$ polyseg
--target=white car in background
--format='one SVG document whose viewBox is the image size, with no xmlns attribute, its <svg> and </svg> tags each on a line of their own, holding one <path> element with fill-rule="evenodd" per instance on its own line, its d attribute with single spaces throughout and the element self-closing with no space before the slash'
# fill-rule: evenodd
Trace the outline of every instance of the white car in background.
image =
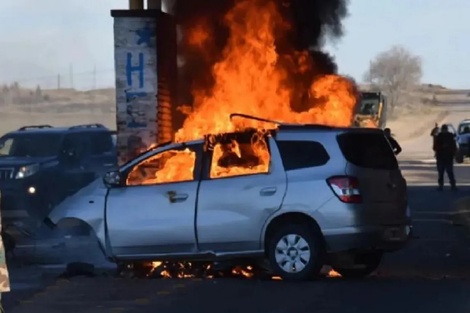
<svg viewBox="0 0 470 313">
<path fill-rule="evenodd" d="M 455 133 L 458 146 L 458 148 L 455 159 L 456 163 L 463 163 L 465 158 L 470 156 L 470 119 L 463 119 L 459 124 Z"/>
</svg>

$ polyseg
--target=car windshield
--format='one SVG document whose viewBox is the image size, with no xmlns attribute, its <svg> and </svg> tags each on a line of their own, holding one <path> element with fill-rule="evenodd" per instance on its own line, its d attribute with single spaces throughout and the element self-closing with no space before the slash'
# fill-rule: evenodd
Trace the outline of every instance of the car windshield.
<svg viewBox="0 0 470 313">
<path fill-rule="evenodd" d="M 1 138 L 0 139 L 0 157 L 4 156 L 19 157 L 45 157 L 57 155 L 60 149 L 62 135 L 50 133 L 25 133 L 23 134 L 19 134 L 7 135 Z"/>
<path fill-rule="evenodd" d="M 375 115 L 379 113 L 379 99 L 362 99 L 360 103 L 360 104 L 358 112 L 359 114 L 368 115 Z"/>
<path fill-rule="evenodd" d="M 470 133 L 470 123 L 462 123 L 461 125 L 460 123 L 458 130 L 458 134 L 466 134 Z"/>
</svg>

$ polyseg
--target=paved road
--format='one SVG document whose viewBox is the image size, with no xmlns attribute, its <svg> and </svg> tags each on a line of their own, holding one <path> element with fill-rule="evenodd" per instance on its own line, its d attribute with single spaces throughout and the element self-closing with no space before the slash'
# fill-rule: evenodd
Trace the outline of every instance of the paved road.
<svg viewBox="0 0 470 313">
<path fill-rule="evenodd" d="M 470 240 L 465 229 L 453 224 L 455 217 L 452 204 L 456 199 L 470 193 L 470 165 L 460 165 L 455 168 L 461 188 L 457 193 L 447 190 L 440 192 L 435 190 L 436 173 L 430 150 L 430 137 L 426 134 L 419 138 L 402 142 L 404 152 L 400 157 L 401 167 L 409 183 L 410 202 L 416 237 L 406 249 L 388 256 L 379 271 L 373 276 L 362 281 L 349 281 L 339 278 L 326 278 L 319 281 L 296 284 L 277 281 L 263 281 L 243 279 L 185 279 L 181 280 L 116 278 L 103 276 L 88 278 L 54 279 L 60 270 L 50 264 L 68 259 L 77 260 L 80 256 L 63 247 L 55 247 L 59 253 L 52 253 L 52 248 L 39 248 L 31 253 L 31 246 L 20 249 L 18 260 L 28 255 L 37 261 L 42 260 L 43 265 L 11 266 L 14 292 L 4 295 L 4 303 L 8 313 L 103 312 L 134 312 L 138 313 L 155 312 L 181 313 L 186 312 L 264 312 L 269 313 L 300 312 L 403 312 L 468 312 L 470 308 Z M 448 116 L 448 121 L 456 123 L 470 113 L 464 106 L 453 106 L 454 112 Z M 87 249 L 87 256 L 96 255 L 91 248 Z M 74 246 L 81 243 L 71 242 L 66 245 Z M 97 259 L 97 263 L 103 264 L 102 260 Z"/>
</svg>

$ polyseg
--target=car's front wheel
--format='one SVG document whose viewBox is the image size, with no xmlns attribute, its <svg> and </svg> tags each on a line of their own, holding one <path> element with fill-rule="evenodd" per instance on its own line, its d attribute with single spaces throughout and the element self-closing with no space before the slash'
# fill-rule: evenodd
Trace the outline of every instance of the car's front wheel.
<svg viewBox="0 0 470 313">
<path fill-rule="evenodd" d="M 367 277 L 375 271 L 376 271 L 380 264 L 383 256 L 383 251 L 374 251 L 372 252 L 365 252 L 360 254 L 356 256 L 357 262 L 353 267 L 347 267 L 333 266 L 333 269 L 341 275 L 342 277 L 355 279 Z"/>
<path fill-rule="evenodd" d="M 269 245 L 268 255 L 271 267 L 274 273 L 279 276 L 284 280 L 304 280 L 314 278 L 319 274 L 324 263 L 324 247 L 321 234 L 306 225 L 288 225 L 279 228 L 271 238 Z"/>
</svg>

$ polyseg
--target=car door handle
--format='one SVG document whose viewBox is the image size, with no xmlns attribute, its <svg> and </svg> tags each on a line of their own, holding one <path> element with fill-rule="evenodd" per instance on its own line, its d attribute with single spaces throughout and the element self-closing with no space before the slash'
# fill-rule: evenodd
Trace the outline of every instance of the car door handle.
<svg viewBox="0 0 470 313">
<path fill-rule="evenodd" d="M 186 201 L 189 196 L 187 195 L 189 194 L 179 194 L 175 192 L 171 191 L 169 192 L 168 193 L 169 199 L 171 203 L 180 202 Z"/>
<path fill-rule="evenodd" d="M 275 187 L 267 187 L 262 189 L 261 188 L 260 195 L 263 196 L 270 196 L 275 194 L 277 190 L 277 188 Z"/>
<path fill-rule="evenodd" d="M 106 163 L 102 165 L 105 167 L 111 167 L 115 165 L 114 163 Z"/>
</svg>

